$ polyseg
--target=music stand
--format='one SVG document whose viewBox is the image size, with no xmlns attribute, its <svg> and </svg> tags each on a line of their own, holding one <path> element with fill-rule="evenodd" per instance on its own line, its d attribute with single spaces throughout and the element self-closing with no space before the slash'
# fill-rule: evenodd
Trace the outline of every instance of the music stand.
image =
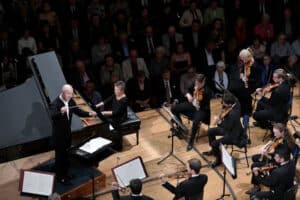
<svg viewBox="0 0 300 200">
<path fill-rule="evenodd" d="M 159 161 L 157 162 L 158 166 L 160 164 L 168 158 L 172 156 L 177 160 L 184 165 L 185 165 L 183 161 L 177 157 L 174 153 L 174 136 L 178 136 L 178 135 L 182 134 L 180 129 L 182 129 L 182 131 L 187 132 L 188 130 L 179 120 L 176 116 L 172 114 L 168 108 L 164 105 L 161 107 L 170 115 L 172 119 L 170 123 L 171 127 L 170 129 L 171 133 L 172 134 L 167 137 L 170 138 L 171 138 L 171 148 L 168 154 Z"/>
<path fill-rule="evenodd" d="M 228 170 L 232 177 L 232 178 L 236 179 L 237 178 L 236 167 L 235 159 L 230 155 L 222 144 L 220 144 L 220 149 L 222 157 L 222 161 L 224 166 L 223 177 L 223 188 L 221 197 L 217 198 L 217 200 L 223 200 L 225 196 L 230 196 L 230 194 L 226 194 L 225 192 L 226 176 L 226 171 Z"/>
</svg>

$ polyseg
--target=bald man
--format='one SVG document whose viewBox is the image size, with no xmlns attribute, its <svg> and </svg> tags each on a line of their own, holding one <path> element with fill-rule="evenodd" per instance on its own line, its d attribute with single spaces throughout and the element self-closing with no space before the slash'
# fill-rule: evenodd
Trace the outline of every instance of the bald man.
<svg viewBox="0 0 300 200">
<path fill-rule="evenodd" d="M 71 128 L 72 114 L 74 113 L 79 116 L 82 117 L 97 116 L 96 112 L 92 111 L 90 112 L 86 112 L 80 109 L 72 98 L 73 96 L 73 89 L 71 85 L 66 84 L 62 88 L 61 94 L 54 100 L 51 104 L 50 110 L 53 123 L 53 136 L 55 155 L 55 168 L 56 176 L 59 181 L 63 183 L 67 182 L 69 179 L 67 174 L 69 166 L 67 150 L 71 145 Z"/>
</svg>

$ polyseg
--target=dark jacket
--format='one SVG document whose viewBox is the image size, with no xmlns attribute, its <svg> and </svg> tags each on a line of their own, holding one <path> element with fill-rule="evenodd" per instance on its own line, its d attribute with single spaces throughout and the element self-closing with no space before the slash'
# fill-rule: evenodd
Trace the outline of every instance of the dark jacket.
<svg viewBox="0 0 300 200">
<path fill-rule="evenodd" d="M 225 116 L 223 120 L 219 125 L 220 129 L 221 127 L 224 134 L 224 136 L 228 136 L 232 137 L 232 141 L 234 142 L 238 142 L 239 138 L 240 140 L 244 132 L 244 130 L 240 121 L 241 111 L 240 103 L 238 102 L 236 102 L 236 103 L 232 109 L 229 113 L 229 114 Z"/>
<path fill-rule="evenodd" d="M 61 110 L 61 108 L 65 106 L 62 100 L 58 97 L 51 103 L 50 108 L 50 112 L 52 119 L 54 145 L 64 145 L 69 146 L 71 142 L 71 127 L 72 117 L 73 113 L 81 117 L 88 117 L 89 113 L 84 111 L 77 107 L 73 107 L 77 105 L 76 104 L 74 100 L 72 98 L 69 102 L 69 118 L 68 118 L 66 113 L 62 114 L 60 110 Z"/>
<path fill-rule="evenodd" d="M 260 176 L 257 177 L 259 182 L 260 183 L 266 186 L 270 187 L 270 189 L 273 193 L 273 199 L 276 200 L 281 200 L 284 198 L 284 194 L 287 190 L 293 186 L 293 184 L 295 173 L 295 166 L 293 161 L 291 161 L 273 170 L 269 176 L 262 177 Z"/>
<path fill-rule="evenodd" d="M 183 181 L 176 187 L 167 182 L 164 185 L 163 183 L 163 187 L 164 187 L 175 195 L 174 200 L 176 200 L 182 197 L 185 197 L 185 199 L 188 199 L 192 197 L 199 196 L 197 195 L 201 196 L 203 195 L 204 187 L 206 184 L 208 180 L 208 179 L 207 175 L 202 174 L 198 174 L 200 175 L 195 177 L 190 177 L 190 178 L 184 181 Z"/>
</svg>

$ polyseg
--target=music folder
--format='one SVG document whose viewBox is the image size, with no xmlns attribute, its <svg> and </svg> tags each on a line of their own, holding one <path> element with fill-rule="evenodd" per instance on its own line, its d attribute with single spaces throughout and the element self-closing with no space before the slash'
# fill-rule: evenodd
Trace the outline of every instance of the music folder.
<svg viewBox="0 0 300 200">
<path fill-rule="evenodd" d="M 27 194 L 45 196 L 50 196 L 53 192 L 54 187 L 55 175 L 54 173 L 45 172 L 34 170 L 21 170 L 20 174 L 19 185 L 19 189 L 22 194 Z"/>
</svg>

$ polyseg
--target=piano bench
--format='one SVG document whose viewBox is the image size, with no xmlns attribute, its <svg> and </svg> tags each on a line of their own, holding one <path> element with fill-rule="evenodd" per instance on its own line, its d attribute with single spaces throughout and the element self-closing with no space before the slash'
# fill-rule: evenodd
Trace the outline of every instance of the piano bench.
<svg viewBox="0 0 300 200">
<path fill-rule="evenodd" d="M 121 124 L 120 128 L 120 132 L 122 136 L 134 133 L 136 133 L 136 143 L 138 146 L 139 142 L 139 132 L 141 121 L 130 107 L 127 108 L 127 113 L 128 119 L 124 122 Z"/>
</svg>

